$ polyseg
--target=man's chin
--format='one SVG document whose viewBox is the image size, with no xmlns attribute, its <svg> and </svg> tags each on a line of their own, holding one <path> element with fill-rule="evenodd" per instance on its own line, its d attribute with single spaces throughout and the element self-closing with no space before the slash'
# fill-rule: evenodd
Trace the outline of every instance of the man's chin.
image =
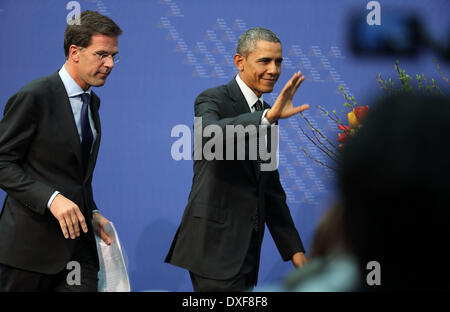
<svg viewBox="0 0 450 312">
<path fill-rule="evenodd" d="M 273 90 L 274 86 L 268 86 L 263 88 L 262 88 L 261 92 L 264 93 L 271 93 Z"/>
<path fill-rule="evenodd" d="M 106 83 L 106 79 L 99 79 L 97 80 L 90 85 L 94 87 L 99 87 L 104 85 Z"/>
</svg>

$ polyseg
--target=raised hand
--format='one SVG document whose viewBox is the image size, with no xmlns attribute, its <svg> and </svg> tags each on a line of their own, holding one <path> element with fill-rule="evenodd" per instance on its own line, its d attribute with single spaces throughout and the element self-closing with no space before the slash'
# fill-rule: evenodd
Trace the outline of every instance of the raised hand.
<svg viewBox="0 0 450 312">
<path fill-rule="evenodd" d="M 287 82 L 271 109 L 267 112 L 266 117 L 269 122 L 273 123 L 280 119 L 288 118 L 305 110 L 309 108 L 309 104 L 304 104 L 300 106 L 296 107 L 293 106 L 293 98 L 298 89 L 301 84 L 306 78 L 302 75 L 301 70 L 293 75 L 291 79 Z"/>
</svg>

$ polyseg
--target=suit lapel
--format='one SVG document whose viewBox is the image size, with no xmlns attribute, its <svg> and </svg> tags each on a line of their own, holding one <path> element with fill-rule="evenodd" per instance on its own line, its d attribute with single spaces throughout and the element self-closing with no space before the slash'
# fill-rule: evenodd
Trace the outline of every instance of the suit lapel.
<svg viewBox="0 0 450 312">
<path fill-rule="evenodd" d="M 227 85 L 229 92 L 230 97 L 233 101 L 233 107 L 237 115 L 248 113 L 252 113 L 249 106 L 240 88 L 235 79 L 232 79 Z M 255 179 L 258 180 L 260 171 L 258 167 L 258 164 L 256 160 L 252 161 L 250 161 L 252 165 L 252 170 L 254 174 Z"/>
<path fill-rule="evenodd" d="M 97 134 L 92 150 L 91 154 L 90 154 L 88 163 L 84 179 L 85 183 L 92 173 L 94 169 L 98 153 L 100 143 L 101 133 L 101 127 L 99 115 L 98 111 L 100 104 L 100 99 L 96 96 L 94 92 L 91 92 L 91 101 L 90 105 L 92 116 Z"/>
<path fill-rule="evenodd" d="M 56 74 L 51 75 L 49 80 L 50 84 L 51 93 L 53 97 L 52 102 L 57 116 L 56 121 L 59 125 L 60 131 L 68 138 L 69 142 L 68 147 L 76 156 L 80 173 L 82 169 L 81 147 L 80 140 L 73 113 L 67 92 L 62 81 L 59 76 L 58 72 L 54 73 Z"/>
<path fill-rule="evenodd" d="M 232 79 L 227 85 L 231 99 L 233 100 L 233 107 L 236 112 L 237 115 L 243 114 L 251 112 L 246 100 L 235 79 Z"/>
</svg>

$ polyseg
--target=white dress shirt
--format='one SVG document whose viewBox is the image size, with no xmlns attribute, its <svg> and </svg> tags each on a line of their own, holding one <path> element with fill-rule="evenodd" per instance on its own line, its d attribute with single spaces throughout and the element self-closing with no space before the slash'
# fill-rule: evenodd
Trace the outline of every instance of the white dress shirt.
<svg viewBox="0 0 450 312">
<path fill-rule="evenodd" d="M 258 98 L 256 94 L 245 84 L 238 74 L 235 79 L 246 100 L 251 112 L 255 112 L 254 104 L 259 100 L 260 100 L 262 104 L 264 103 L 263 96 L 262 94 L 260 98 Z M 263 125 L 271 125 L 271 123 L 265 118 L 266 114 L 269 109 L 265 109 L 262 116 L 261 123 Z"/>
</svg>

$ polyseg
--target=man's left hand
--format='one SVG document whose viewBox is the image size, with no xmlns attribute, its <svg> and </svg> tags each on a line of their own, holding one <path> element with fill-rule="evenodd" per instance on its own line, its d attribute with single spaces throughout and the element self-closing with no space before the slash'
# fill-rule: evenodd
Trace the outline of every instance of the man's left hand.
<svg viewBox="0 0 450 312">
<path fill-rule="evenodd" d="M 300 268 L 304 266 L 307 262 L 307 259 L 304 253 L 302 252 L 298 252 L 293 255 L 291 260 L 295 268 Z"/>
<path fill-rule="evenodd" d="M 298 107 L 293 107 L 293 100 L 294 96 L 302 82 L 306 79 L 305 78 L 300 71 L 295 73 L 292 77 L 286 84 L 273 105 L 267 112 L 265 116 L 270 123 L 274 123 L 280 119 L 288 118 L 304 111 L 309 108 L 309 104 L 304 104 Z"/>
<path fill-rule="evenodd" d="M 108 245 L 112 244 L 111 243 L 111 240 L 104 230 L 104 226 L 108 223 L 111 222 L 103 216 L 98 212 L 93 213 L 92 222 L 95 233 Z"/>
</svg>

